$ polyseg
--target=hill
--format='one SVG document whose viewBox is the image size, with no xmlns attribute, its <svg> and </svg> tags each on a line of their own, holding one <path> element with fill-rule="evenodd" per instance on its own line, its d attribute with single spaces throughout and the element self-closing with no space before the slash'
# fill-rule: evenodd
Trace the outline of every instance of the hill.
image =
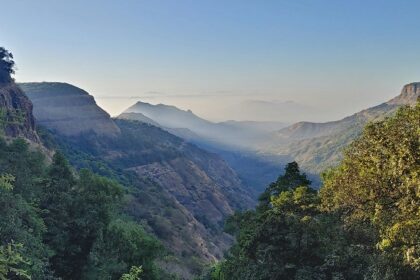
<svg viewBox="0 0 420 280">
<path fill-rule="evenodd" d="M 124 111 L 119 117 L 124 118 L 130 117 L 134 119 L 139 119 L 133 114 L 140 113 L 142 118 L 146 117 L 152 120 L 164 129 L 170 129 L 175 133 L 180 133 L 181 137 L 185 136 L 196 142 L 207 142 L 225 146 L 234 149 L 252 149 L 253 145 L 270 133 L 286 125 L 284 123 L 276 122 L 240 121 L 229 121 L 217 123 L 206 120 L 196 115 L 190 110 L 183 110 L 173 106 L 162 104 L 154 105 L 140 101 L 135 104 Z M 186 128 L 189 132 L 187 134 Z"/>
<path fill-rule="evenodd" d="M 72 85 L 65 83 L 45 83 L 20 83 L 19 86 L 29 97 L 34 106 L 34 113 L 36 116 L 38 124 L 45 126 L 64 135 L 71 136 L 76 136 L 82 133 L 92 131 L 100 135 L 111 136 L 115 136 L 119 134 L 119 129 L 110 119 L 110 115 L 96 105 L 95 99 L 85 91 Z"/>
<path fill-rule="evenodd" d="M 363 110 L 341 120 L 323 123 L 300 122 L 280 130 L 272 134 L 270 138 L 260 144 L 261 150 L 269 154 L 285 155 L 289 155 L 299 162 L 304 169 L 318 174 L 328 167 L 335 165 L 341 158 L 341 153 L 342 149 L 352 142 L 361 132 L 364 126 L 369 122 L 380 120 L 393 114 L 401 105 L 414 105 L 417 99 L 420 95 L 420 83 L 412 83 L 404 86 L 400 94 L 394 98 L 377 106 Z"/>
<path fill-rule="evenodd" d="M 124 113 L 120 114 L 117 118 L 135 120 L 157 126 L 177 136 L 206 150 L 217 154 L 228 162 L 255 197 L 263 190 L 266 185 L 276 179 L 283 165 L 287 163 L 290 157 L 286 156 L 262 155 L 256 152 L 255 148 L 255 144 L 260 142 L 267 137 L 273 132 L 287 125 L 280 122 L 238 121 L 229 121 L 216 123 L 200 118 L 191 111 L 185 111 L 176 107 L 162 104 L 154 105 L 142 102 L 138 102 L 127 109 Z"/>
</svg>

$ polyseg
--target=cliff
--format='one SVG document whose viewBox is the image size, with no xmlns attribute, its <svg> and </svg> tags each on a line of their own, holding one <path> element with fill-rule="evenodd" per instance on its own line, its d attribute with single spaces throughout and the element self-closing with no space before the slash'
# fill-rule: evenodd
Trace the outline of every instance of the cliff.
<svg viewBox="0 0 420 280">
<path fill-rule="evenodd" d="M 0 107 L 1 129 L 3 130 L 4 136 L 14 138 L 21 137 L 35 143 L 40 143 L 39 138 L 35 130 L 35 119 L 32 111 L 33 109 L 32 104 L 28 98 L 20 88 L 15 83 L 11 82 L 9 83 L 0 85 Z"/>
<path fill-rule="evenodd" d="M 92 131 L 99 135 L 113 137 L 120 133 L 119 129 L 111 119 L 108 113 L 98 107 L 93 97 L 83 90 L 70 84 L 62 83 L 50 83 L 45 82 L 41 83 L 24 83 L 18 84 L 28 96 L 34 105 L 34 113 L 37 123 L 66 136 L 75 136 Z"/>
</svg>

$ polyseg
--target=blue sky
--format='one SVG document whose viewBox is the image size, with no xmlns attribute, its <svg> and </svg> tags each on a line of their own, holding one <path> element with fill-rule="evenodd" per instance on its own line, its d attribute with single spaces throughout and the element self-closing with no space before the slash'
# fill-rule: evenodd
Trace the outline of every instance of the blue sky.
<svg viewBox="0 0 420 280">
<path fill-rule="evenodd" d="M 108 112 L 115 114 L 135 101 L 138 97 L 146 101 L 171 103 L 194 111 L 211 119 L 237 118 L 253 120 L 253 116 L 229 115 L 229 106 L 238 106 L 246 99 L 283 101 L 292 100 L 319 110 L 319 120 L 334 119 L 386 100 L 397 94 L 406 82 L 420 81 L 420 17 L 420 1 L 365 1 L 314 0 L 272 1 L 256 0 L 194 1 L 88 0 L 57 1 L 49 0 L 0 0 L 2 15 L 0 19 L 0 44 L 14 52 L 18 68 L 16 79 L 20 81 L 62 81 L 72 83 L 89 91 Z M 230 104 L 224 107 L 220 103 Z"/>
</svg>

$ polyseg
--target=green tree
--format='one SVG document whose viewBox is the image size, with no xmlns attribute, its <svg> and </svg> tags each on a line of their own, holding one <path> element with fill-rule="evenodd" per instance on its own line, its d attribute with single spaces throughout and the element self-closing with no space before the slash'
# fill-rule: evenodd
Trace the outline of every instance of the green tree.
<svg viewBox="0 0 420 280">
<path fill-rule="evenodd" d="M 311 181 L 307 179 L 306 174 L 300 172 L 298 164 L 295 162 L 291 162 L 286 165 L 285 169 L 285 173 L 278 178 L 276 182 L 271 183 L 267 189 L 263 193 L 259 199 L 260 203 L 260 207 L 267 207 L 270 201 L 272 195 L 279 195 L 282 191 L 286 191 L 290 190 L 299 186 L 309 186 L 311 183 Z"/>
<path fill-rule="evenodd" d="M 129 273 L 122 275 L 123 276 L 119 279 L 122 280 L 141 280 L 141 275 L 143 271 L 141 265 L 140 267 L 134 266 L 130 269 Z"/>
<path fill-rule="evenodd" d="M 44 242 L 52 249 L 53 253 L 50 259 L 51 265 L 57 275 L 63 277 L 71 274 L 74 268 L 71 264 L 69 257 L 79 251 L 78 243 L 73 244 L 72 233 L 72 229 L 74 218 L 75 191 L 76 179 L 69 164 L 65 158 L 61 153 L 57 152 L 53 157 L 52 163 L 48 169 L 47 176 L 44 186 L 44 191 L 42 196 L 40 206 L 42 210 L 43 219 L 48 229 L 44 236 Z"/>
<path fill-rule="evenodd" d="M 163 252 L 163 247 L 157 240 L 146 233 L 141 226 L 131 221 L 120 219 L 116 219 L 111 222 L 103 236 L 97 240 L 90 256 L 90 264 L 86 269 L 85 278 L 90 279 L 105 279 L 103 278 L 117 279 L 131 267 L 141 265 L 143 273 L 141 274 L 147 279 L 158 279 L 158 270 L 155 266 L 154 261 L 157 257 L 161 256 Z"/>
<path fill-rule="evenodd" d="M 412 268 L 420 273 L 420 178 L 419 174 L 420 166 L 420 101 L 414 108 L 406 107 L 400 109 L 395 116 L 380 122 L 370 124 L 365 129 L 362 136 L 358 139 L 346 150 L 343 161 L 338 167 L 328 171 L 324 175 L 324 186 L 321 190 L 323 208 L 327 211 L 340 213 L 347 227 L 354 229 L 359 228 L 368 229 L 371 233 L 373 246 L 377 246 L 385 255 Z"/>
<path fill-rule="evenodd" d="M 27 266 L 28 262 L 22 257 L 21 252 L 22 244 L 16 244 L 12 242 L 4 246 L 0 246 L 0 280 L 4 280 L 11 279 L 15 277 L 19 279 L 31 279 L 30 275 L 28 275 L 27 271 L 21 267 L 22 264 Z"/>
<path fill-rule="evenodd" d="M 284 175 L 280 176 L 277 181 L 270 185 L 265 192 L 256 211 L 249 211 L 237 214 L 228 220 L 226 227 L 232 233 L 236 233 L 237 243 L 231 250 L 226 260 L 212 272 L 212 279 L 292 279 L 305 272 L 313 274 L 320 273 L 325 256 L 321 251 L 324 245 L 323 240 L 318 237 L 322 228 L 319 208 L 319 199 L 315 190 L 308 187 L 310 183 L 306 176 L 300 172 L 297 164 L 293 162 L 286 166 Z"/>
<path fill-rule="evenodd" d="M 48 229 L 43 240 L 53 251 L 53 256 L 49 259 L 56 275 L 65 279 L 80 279 L 86 265 L 94 243 L 98 237 L 102 236 L 113 216 L 122 195 L 122 189 L 116 182 L 94 174 L 86 170 L 80 171 L 78 179 L 75 175 L 66 158 L 60 153 L 56 153 L 48 172 L 48 178 L 46 182 L 41 202 L 44 220 Z"/>
<path fill-rule="evenodd" d="M 27 146 L 22 140 L 16 140 L 9 144 L 5 143 L 3 139 L 0 139 L 0 174 L 5 174 L 0 177 L 0 246 L 5 246 L 4 248 L 13 243 L 24 245 L 19 249 L 21 254 L 25 256 L 27 263 L 22 263 L 21 266 L 33 279 L 46 279 L 50 275 L 48 267 L 48 261 L 49 251 L 46 245 L 42 241 L 42 237 L 46 230 L 44 222 L 39 214 L 40 210 L 37 204 L 37 198 L 40 193 L 37 189 L 40 185 L 40 178 L 42 178 L 45 165 L 42 157 L 38 156 L 36 152 L 29 151 Z"/>
</svg>

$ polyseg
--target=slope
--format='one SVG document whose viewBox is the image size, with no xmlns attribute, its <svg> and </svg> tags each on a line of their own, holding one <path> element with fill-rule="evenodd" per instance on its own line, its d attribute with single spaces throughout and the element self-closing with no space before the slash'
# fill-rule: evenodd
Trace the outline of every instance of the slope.
<svg viewBox="0 0 420 280">
<path fill-rule="evenodd" d="M 261 150 L 270 154 L 282 154 L 289 155 L 299 162 L 304 169 L 318 174 L 328 167 L 335 165 L 341 158 L 341 150 L 360 134 L 366 123 L 382 119 L 393 114 L 401 105 L 414 105 L 417 99 L 420 95 L 420 83 L 412 83 L 404 86 L 400 94 L 389 101 L 357 113 L 338 121 L 320 123 L 300 122 L 283 129 L 273 134 L 268 140 L 261 144 Z"/>
<path fill-rule="evenodd" d="M 74 86 L 70 92 L 65 90 L 56 90 L 60 84 L 43 84 L 44 91 L 34 91 L 32 87 L 37 88 L 38 83 L 25 84 L 25 89 L 34 101 L 36 118 L 52 132 L 46 134 L 53 138 L 71 159 L 73 165 L 80 168 L 86 167 L 104 175 L 115 177 L 124 183 L 134 186 L 127 212 L 159 238 L 174 255 L 174 259 L 169 260 L 161 265 L 180 274 L 183 278 L 191 278 L 204 264 L 221 258 L 225 249 L 231 244 L 232 238 L 222 232 L 224 219 L 238 209 L 245 209 L 253 206 L 253 202 L 248 193 L 244 190 L 238 177 L 224 161 L 214 154 L 209 153 L 157 127 L 135 121 L 116 120 L 101 118 L 100 123 L 108 122 L 105 132 L 110 127 L 117 127 L 118 133 L 104 134 L 101 126 L 95 127 L 95 122 L 89 123 L 93 127 L 70 134 L 80 125 L 80 115 L 97 115 L 102 110 L 95 105 L 83 103 L 74 104 L 66 109 L 66 127 L 63 131 L 55 125 L 57 120 L 61 120 L 62 114 L 50 109 L 47 116 L 43 114 L 53 104 L 46 98 L 38 98 L 38 96 L 54 96 L 54 104 L 63 108 L 69 98 L 88 101 L 94 98 L 76 98 L 87 94 Z"/>
</svg>

